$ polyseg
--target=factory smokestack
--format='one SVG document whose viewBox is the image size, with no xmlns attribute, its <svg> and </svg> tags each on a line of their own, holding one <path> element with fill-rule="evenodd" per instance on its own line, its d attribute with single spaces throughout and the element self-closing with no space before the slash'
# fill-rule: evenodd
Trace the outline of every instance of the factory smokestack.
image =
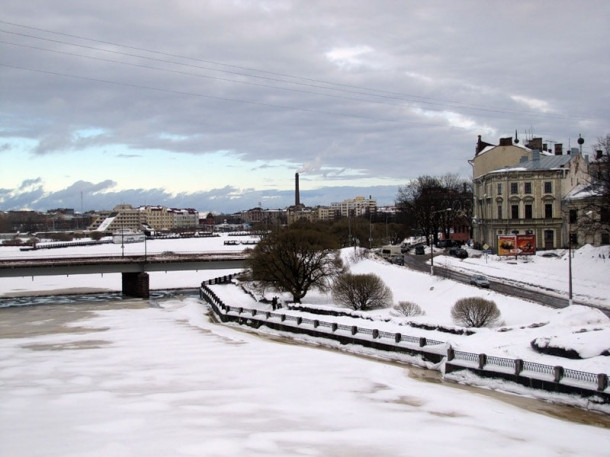
<svg viewBox="0 0 610 457">
<path fill-rule="evenodd" d="M 300 204 L 300 199 L 299 180 L 299 173 L 295 173 L 295 206 L 299 206 Z"/>
</svg>

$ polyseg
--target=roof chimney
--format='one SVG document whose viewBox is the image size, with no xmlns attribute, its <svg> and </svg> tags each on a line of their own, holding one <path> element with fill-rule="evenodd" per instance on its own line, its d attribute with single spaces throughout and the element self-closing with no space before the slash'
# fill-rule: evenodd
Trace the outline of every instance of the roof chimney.
<svg viewBox="0 0 610 457">
<path fill-rule="evenodd" d="M 542 150 L 543 148 L 542 138 L 533 138 L 528 141 L 528 142 L 526 146 L 531 149 L 533 149 Z"/>
<path fill-rule="evenodd" d="M 299 206 L 300 204 L 300 199 L 299 180 L 299 173 L 295 173 L 295 206 Z"/>
<path fill-rule="evenodd" d="M 562 145 L 561 143 L 558 143 L 554 145 L 554 154 L 557 155 L 562 155 L 563 152 Z"/>
</svg>

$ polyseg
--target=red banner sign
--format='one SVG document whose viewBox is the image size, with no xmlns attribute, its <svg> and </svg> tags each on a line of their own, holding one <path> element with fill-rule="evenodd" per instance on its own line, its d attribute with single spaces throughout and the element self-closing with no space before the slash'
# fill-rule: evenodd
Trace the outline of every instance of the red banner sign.
<svg viewBox="0 0 610 457">
<path fill-rule="evenodd" d="M 498 255 L 501 256 L 534 255 L 536 251 L 536 240 L 535 235 L 498 235 Z"/>
</svg>

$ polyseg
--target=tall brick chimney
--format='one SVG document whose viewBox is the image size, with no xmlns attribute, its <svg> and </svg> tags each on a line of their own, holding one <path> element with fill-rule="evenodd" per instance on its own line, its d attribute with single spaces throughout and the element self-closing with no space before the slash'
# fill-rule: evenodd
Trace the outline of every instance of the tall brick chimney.
<svg viewBox="0 0 610 457">
<path fill-rule="evenodd" d="M 300 199 L 299 180 L 299 173 L 295 173 L 295 206 L 299 206 L 300 204 Z"/>
</svg>

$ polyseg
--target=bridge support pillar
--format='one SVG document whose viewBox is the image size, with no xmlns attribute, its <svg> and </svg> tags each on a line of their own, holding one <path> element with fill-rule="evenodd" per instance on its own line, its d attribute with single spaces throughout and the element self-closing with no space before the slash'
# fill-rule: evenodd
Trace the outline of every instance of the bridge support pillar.
<svg viewBox="0 0 610 457">
<path fill-rule="evenodd" d="M 122 294 L 128 296 L 142 298 L 149 298 L 149 273 L 141 272 L 139 273 L 122 273 Z"/>
</svg>

